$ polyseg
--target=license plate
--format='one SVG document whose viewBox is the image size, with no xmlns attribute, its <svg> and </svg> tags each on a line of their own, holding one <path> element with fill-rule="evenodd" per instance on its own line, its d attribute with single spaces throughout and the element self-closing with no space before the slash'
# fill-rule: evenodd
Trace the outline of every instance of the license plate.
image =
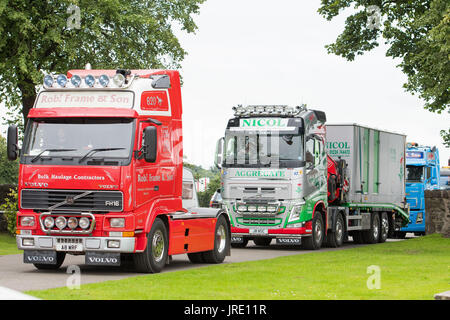
<svg viewBox="0 0 450 320">
<path fill-rule="evenodd" d="M 243 237 L 236 236 L 232 236 L 231 239 L 231 243 L 243 243 L 244 239 Z"/>
<path fill-rule="evenodd" d="M 268 230 L 267 229 L 259 228 L 253 228 L 249 230 L 249 233 L 252 234 L 262 235 L 263 234 L 268 234 Z"/>
<path fill-rule="evenodd" d="M 283 244 L 292 245 L 301 244 L 301 239 L 299 238 L 277 238 L 276 240 L 277 244 Z"/>
<path fill-rule="evenodd" d="M 63 243 L 61 244 L 56 244 L 56 251 L 66 251 L 75 252 L 79 252 L 83 251 L 83 245 L 78 243 L 78 244 Z"/>
</svg>

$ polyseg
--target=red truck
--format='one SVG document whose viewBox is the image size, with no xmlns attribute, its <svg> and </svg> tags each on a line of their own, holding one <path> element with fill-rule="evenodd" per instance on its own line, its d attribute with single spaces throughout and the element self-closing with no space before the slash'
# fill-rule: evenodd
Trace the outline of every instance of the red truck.
<svg viewBox="0 0 450 320">
<path fill-rule="evenodd" d="M 183 182 L 182 111 L 180 77 L 178 71 L 168 70 L 70 70 L 67 75 L 45 75 L 43 87 L 29 113 L 22 148 L 18 148 L 18 135 L 16 126 L 8 127 L 8 159 L 13 160 L 20 156 L 20 169 L 18 186 L 19 208 L 17 215 L 17 248 L 24 250 L 24 262 L 33 264 L 37 269 L 55 269 L 60 267 L 66 254 L 85 255 L 85 264 L 119 266 L 124 260 L 132 260 L 138 272 L 160 272 L 174 254 L 188 254 L 190 261 L 198 263 L 221 263 L 230 252 L 230 221 L 225 212 L 219 209 L 190 207 L 183 206 L 183 195 L 192 195 L 192 190 L 183 190 L 183 186 L 193 186 Z"/>
</svg>

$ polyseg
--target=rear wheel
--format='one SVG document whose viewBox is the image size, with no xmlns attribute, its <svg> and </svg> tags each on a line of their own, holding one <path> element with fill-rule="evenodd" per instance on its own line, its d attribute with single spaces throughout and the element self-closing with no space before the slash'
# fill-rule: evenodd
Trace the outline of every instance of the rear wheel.
<svg viewBox="0 0 450 320">
<path fill-rule="evenodd" d="M 138 253 L 134 254 L 134 259 L 135 267 L 138 272 L 153 273 L 157 273 L 161 271 L 165 265 L 167 260 L 168 250 L 168 238 L 166 226 L 162 220 L 158 218 L 156 218 L 150 231 L 148 235 L 148 240 L 146 248 L 142 253 Z"/>
<path fill-rule="evenodd" d="M 338 214 L 336 220 L 337 218 L 334 229 L 327 234 L 327 246 L 332 247 L 338 247 L 342 246 L 344 239 L 345 228 L 344 227 L 344 221 L 341 214 Z"/>
<path fill-rule="evenodd" d="M 42 270 L 55 270 L 60 268 L 64 261 L 66 254 L 65 252 L 57 252 L 56 255 L 56 264 L 33 264 L 37 269 Z"/>
<path fill-rule="evenodd" d="M 215 264 L 223 262 L 226 256 L 229 251 L 230 243 L 230 238 L 229 227 L 227 221 L 222 214 L 217 220 L 216 224 L 215 233 L 214 249 L 210 251 L 203 252 L 203 258 L 206 263 L 215 263 Z"/>
<path fill-rule="evenodd" d="M 302 241 L 302 246 L 304 249 L 311 250 L 317 250 L 321 248 L 324 237 L 324 225 L 322 217 L 320 213 L 321 212 L 316 212 L 312 221 L 312 235 L 308 237 L 303 238 Z"/>
<path fill-rule="evenodd" d="M 253 241 L 256 245 L 261 246 L 269 246 L 272 240 L 272 238 L 260 237 L 253 239 Z"/>
<path fill-rule="evenodd" d="M 364 243 L 371 244 L 377 243 L 379 241 L 380 235 L 380 216 L 377 212 L 373 212 L 372 214 L 371 212 L 371 226 L 369 230 L 365 230 L 362 232 Z"/>
<path fill-rule="evenodd" d="M 381 214 L 380 229 L 380 236 L 379 241 L 380 243 L 384 243 L 387 239 L 389 234 L 389 221 L 388 216 L 386 212 L 382 212 Z"/>
</svg>

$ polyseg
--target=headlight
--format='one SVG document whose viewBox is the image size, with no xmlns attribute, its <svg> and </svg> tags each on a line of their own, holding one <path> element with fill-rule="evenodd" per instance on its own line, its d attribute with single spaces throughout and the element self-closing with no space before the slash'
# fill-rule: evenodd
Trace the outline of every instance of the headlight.
<svg viewBox="0 0 450 320">
<path fill-rule="evenodd" d="M 267 209 L 268 212 L 276 212 L 277 211 L 277 207 L 275 206 L 268 206 Z"/>
<path fill-rule="evenodd" d="M 81 84 L 82 80 L 80 76 L 78 75 L 73 75 L 71 78 L 71 82 L 74 87 L 79 87 Z"/>
<path fill-rule="evenodd" d="M 65 228 L 67 224 L 67 221 L 65 217 L 61 216 L 60 216 L 58 217 L 57 217 L 55 221 L 57 228 L 59 228 L 61 230 Z"/>
<path fill-rule="evenodd" d="M 247 207 L 245 205 L 242 205 L 238 206 L 238 211 L 242 211 L 241 212 L 247 211 Z"/>
<path fill-rule="evenodd" d="M 85 82 L 87 86 L 92 87 L 95 85 L 95 80 L 94 76 L 90 75 L 87 75 L 85 78 Z"/>
<path fill-rule="evenodd" d="M 300 218 L 301 208 L 303 207 L 299 206 L 294 206 L 291 211 L 288 222 L 291 222 L 299 219 Z"/>
<path fill-rule="evenodd" d="M 123 218 L 111 218 L 110 221 L 110 226 L 114 228 L 124 228 L 125 226 L 125 219 Z"/>
<path fill-rule="evenodd" d="M 79 226 L 83 229 L 87 229 L 89 226 L 90 222 L 88 218 L 84 217 L 82 217 L 79 221 Z"/>
<path fill-rule="evenodd" d="M 73 217 L 70 217 L 67 224 L 70 229 L 74 229 L 78 226 L 78 222 L 77 218 Z"/>
<path fill-rule="evenodd" d="M 103 87 L 107 87 L 109 83 L 110 79 L 109 76 L 105 75 L 101 75 L 99 78 L 99 82 Z"/>
<path fill-rule="evenodd" d="M 68 81 L 66 76 L 62 74 L 57 77 L 57 84 L 61 87 L 65 87 Z"/>
<path fill-rule="evenodd" d="M 112 80 L 114 84 L 118 87 L 122 87 L 122 86 L 125 82 L 125 78 L 123 74 L 118 73 L 115 75 L 114 76 Z"/>
<path fill-rule="evenodd" d="M 54 79 L 52 75 L 46 75 L 44 78 L 44 85 L 47 87 L 52 87 L 54 83 Z"/>
<path fill-rule="evenodd" d="M 36 219 L 32 216 L 25 216 L 20 218 L 20 225 L 23 226 L 29 227 L 34 226 L 35 220 Z"/>
<path fill-rule="evenodd" d="M 265 206 L 258 206 L 258 211 L 261 212 L 266 212 L 267 211 L 267 207 Z"/>
<path fill-rule="evenodd" d="M 257 209 L 257 207 L 253 205 L 249 206 L 248 207 L 248 211 L 253 212 L 255 212 Z"/>
<path fill-rule="evenodd" d="M 54 218 L 50 216 L 47 216 L 44 220 L 44 226 L 48 229 L 50 229 L 54 227 L 55 223 Z"/>
</svg>

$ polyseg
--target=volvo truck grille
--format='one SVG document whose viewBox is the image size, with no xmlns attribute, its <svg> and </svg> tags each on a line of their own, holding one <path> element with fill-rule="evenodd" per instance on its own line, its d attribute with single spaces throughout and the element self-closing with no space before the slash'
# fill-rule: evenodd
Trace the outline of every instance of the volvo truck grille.
<svg viewBox="0 0 450 320">
<path fill-rule="evenodd" d="M 59 190 L 25 189 L 21 191 L 21 207 L 24 209 L 32 209 L 42 211 L 52 211 L 59 210 L 85 212 L 119 212 L 123 210 L 123 194 L 119 191 L 101 191 L 79 190 Z"/>
</svg>

